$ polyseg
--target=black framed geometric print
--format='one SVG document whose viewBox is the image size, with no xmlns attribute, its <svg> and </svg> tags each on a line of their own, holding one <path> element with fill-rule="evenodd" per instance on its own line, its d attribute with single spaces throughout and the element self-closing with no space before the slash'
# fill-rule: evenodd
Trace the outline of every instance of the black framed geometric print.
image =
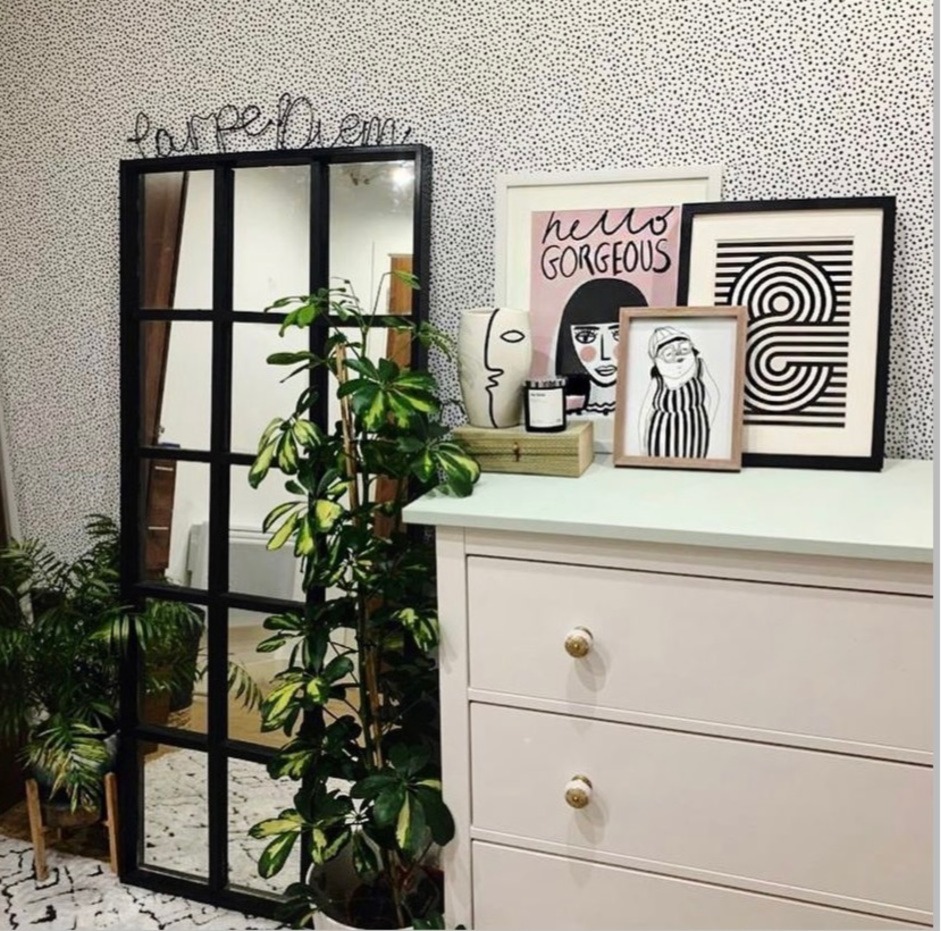
<svg viewBox="0 0 941 931">
<path fill-rule="evenodd" d="M 678 304 L 743 305 L 748 311 L 744 407 L 743 465 L 879 471 L 883 463 L 896 199 L 889 197 L 854 198 L 732 202 L 688 204 L 683 207 Z"/>
</svg>

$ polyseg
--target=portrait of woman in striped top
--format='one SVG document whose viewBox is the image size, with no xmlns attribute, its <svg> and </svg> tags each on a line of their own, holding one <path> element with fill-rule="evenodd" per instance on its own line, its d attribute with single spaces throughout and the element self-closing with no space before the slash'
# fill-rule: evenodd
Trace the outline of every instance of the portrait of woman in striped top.
<svg viewBox="0 0 941 931">
<path fill-rule="evenodd" d="M 640 409 L 640 446 L 648 456 L 691 459 L 708 457 L 711 430 L 720 402 L 718 387 L 705 362 L 690 337 L 672 325 L 657 326 L 649 338 L 648 351 L 651 360 L 650 381 Z"/>
</svg>

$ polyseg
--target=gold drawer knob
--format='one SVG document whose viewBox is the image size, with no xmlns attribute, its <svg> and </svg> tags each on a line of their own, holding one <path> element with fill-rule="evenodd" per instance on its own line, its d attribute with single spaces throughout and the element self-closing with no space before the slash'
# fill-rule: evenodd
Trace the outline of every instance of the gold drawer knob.
<svg viewBox="0 0 941 931">
<path fill-rule="evenodd" d="M 588 777 L 583 775 L 576 775 L 566 784 L 565 795 L 565 800 L 570 807 L 577 809 L 585 808 L 590 802 L 592 791 L 592 784 Z"/>
<path fill-rule="evenodd" d="M 593 635 L 589 629 L 582 627 L 576 627 L 567 634 L 564 642 L 564 646 L 567 653 L 574 658 L 581 658 L 587 655 L 591 650 L 593 643 Z"/>
</svg>

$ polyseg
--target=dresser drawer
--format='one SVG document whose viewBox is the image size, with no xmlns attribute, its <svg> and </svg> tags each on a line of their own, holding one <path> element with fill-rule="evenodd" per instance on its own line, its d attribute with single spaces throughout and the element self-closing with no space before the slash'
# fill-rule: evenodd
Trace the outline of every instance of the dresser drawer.
<svg viewBox="0 0 941 931">
<path fill-rule="evenodd" d="M 722 580 L 479 557 L 468 558 L 470 685 L 477 689 L 655 715 L 928 752 L 933 747 L 933 623 L 930 599 Z M 587 655 L 575 659 L 564 650 L 567 633 L 577 626 L 589 629 L 594 640 Z"/>
<path fill-rule="evenodd" d="M 608 928 L 633 929 L 802 929 L 852 929 L 922 927 L 918 925 L 784 899 L 479 842 L 472 843 L 475 882 L 473 926 L 481 931 L 556 931 L 595 931 Z"/>
<path fill-rule="evenodd" d="M 579 848 L 587 854 L 631 858 L 630 866 L 653 865 L 669 873 L 668 864 L 718 875 L 733 885 L 738 877 L 836 896 L 929 911 L 932 898 L 932 769 L 926 767 L 472 703 L 471 710 L 472 809 L 475 828 Z M 574 774 L 586 775 L 594 787 L 590 803 L 580 811 L 567 806 L 564 786 Z"/>
</svg>

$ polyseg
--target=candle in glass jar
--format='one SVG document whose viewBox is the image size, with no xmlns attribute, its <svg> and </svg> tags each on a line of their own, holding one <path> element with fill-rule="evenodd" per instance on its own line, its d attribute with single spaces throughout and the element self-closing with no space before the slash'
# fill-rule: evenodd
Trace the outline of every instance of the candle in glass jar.
<svg viewBox="0 0 941 931">
<path fill-rule="evenodd" d="M 565 393 L 566 379 L 559 377 L 548 377 L 539 379 L 531 379 L 524 382 L 523 390 L 524 396 L 525 428 L 527 432 L 560 432 L 566 429 L 566 398 Z"/>
</svg>

